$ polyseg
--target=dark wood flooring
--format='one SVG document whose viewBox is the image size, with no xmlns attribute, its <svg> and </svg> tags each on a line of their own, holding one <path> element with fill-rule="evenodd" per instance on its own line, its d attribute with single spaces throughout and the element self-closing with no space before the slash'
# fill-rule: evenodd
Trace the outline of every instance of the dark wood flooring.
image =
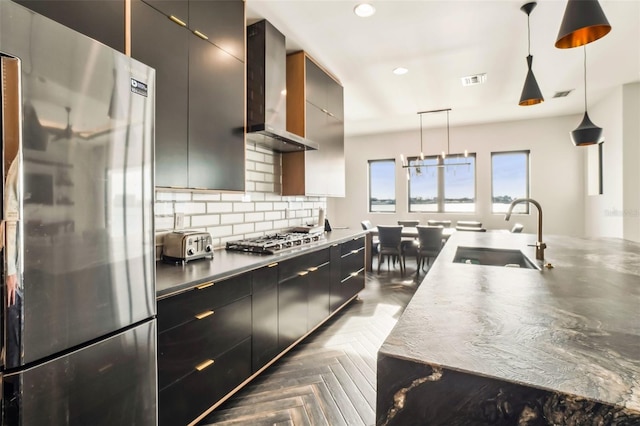
<svg viewBox="0 0 640 426">
<path fill-rule="evenodd" d="M 415 259 L 407 259 L 407 272 L 403 278 L 398 267 L 387 272 L 386 262 L 379 273 L 367 273 L 365 288 L 356 299 L 253 381 L 200 422 L 199 426 L 212 425 L 321 425 L 335 426 L 342 425 L 375 425 L 376 387 L 376 369 L 377 351 L 393 327 L 424 276 L 423 272 L 416 278 Z M 374 261 L 374 272 L 378 264 Z"/>
</svg>

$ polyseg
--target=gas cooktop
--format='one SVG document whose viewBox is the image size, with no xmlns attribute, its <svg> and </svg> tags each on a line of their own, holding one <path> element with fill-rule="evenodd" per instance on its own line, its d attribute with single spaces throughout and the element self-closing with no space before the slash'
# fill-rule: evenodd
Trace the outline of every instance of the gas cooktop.
<svg viewBox="0 0 640 426">
<path fill-rule="evenodd" d="M 274 254 L 284 250 L 298 247 L 302 245 L 314 242 L 324 238 L 324 233 L 294 232 L 284 232 L 271 234 L 260 237 L 228 242 L 226 244 L 226 250 L 260 254 Z"/>
</svg>

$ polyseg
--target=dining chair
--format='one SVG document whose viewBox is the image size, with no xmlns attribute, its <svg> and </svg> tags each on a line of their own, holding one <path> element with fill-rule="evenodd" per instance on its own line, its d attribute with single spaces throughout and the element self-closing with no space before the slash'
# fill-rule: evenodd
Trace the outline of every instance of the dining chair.
<svg viewBox="0 0 640 426">
<path fill-rule="evenodd" d="M 402 238 L 401 234 L 402 230 L 402 226 L 398 226 L 378 225 L 379 246 L 378 249 L 378 267 L 377 272 L 380 273 L 380 267 L 386 255 L 388 269 L 389 271 L 389 261 L 391 258 L 398 261 L 400 265 L 401 273 L 404 277 L 404 266 L 402 260 Z"/>
<path fill-rule="evenodd" d="M 441 226 L 444 228 L 450 228 L 451 226 L 451 220 L 437 220 L 429 219 L 431 220 L 427 220 L 427 225 L 430 226 Z"/>
<path fill-rule="evenodd" d="M 418 241 L 419 243 L 417 251 L 417 273 L 419 274 L 420 269 L 424 270 L 424 259 L 426 258 L 427 267 L 429 264 L 429 259 L 437 257 L 442 248 L 443 242 L 443 228 L 439 226 L 417 226 L 418 234 Z"/>
<path fill-rule="evenodd" d="M 372 236 L 371 241 L 372 239 L 370 250 L 371 256 L 371 260 L 373 260 L 374 255 L 377 255 L 378 251 L 379 241 L 379 237 L 377 236 Z M 361 225 L 363 230 L 370 230 L 374 228 L 373 224 L 368 220 L 362 220 Z"/>
<path fill-rule="evenodd" d="M 418 220 L 398 220 L 397 223 L 399 225 L 407 227 L 415 227 L 419 225 L 420 221 Z"/>
<path fill-rule="evenodd" d="M 482 222 L 476 221 L 457 221 L 455 229 L 459 231 L 469 231 L 482 232 L 486 232 L 486 229 L 482 227 Z"/>
</svg>

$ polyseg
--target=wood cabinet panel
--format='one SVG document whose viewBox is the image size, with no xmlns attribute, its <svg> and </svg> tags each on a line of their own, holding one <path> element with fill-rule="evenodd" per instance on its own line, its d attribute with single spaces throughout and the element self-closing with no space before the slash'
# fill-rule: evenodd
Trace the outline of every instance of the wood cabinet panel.
<svg viewBox="0 0 640 426">
<path fill-rule="evenodd" d="M 163 187 L 188 187 L 187 163 L 188 155 L 188 45 L 191 34 L 187 29 L 172 22 L 164 15 L 139 0 L 132 0 L 131 48 L 133 57 L 156 69 L 155 166 L 155 185 Z M 176 3 L 159 1 L 153 3 Z"/>
<path fill-rule="evenodd" d="M 278 345 L 280 351 L 284 350 L 304 335 L 308 331 L 307 322 L 308 300 L 308 279 L 305 272 L 301 272 L 300 275 L 283 282 L 280 282 L 278 288 L 278 322 L 279 332 Z"/>
<path fill-rule="evenodd" d="M 308 293 L 308 304 L 307 325 L 309 330 L 314 328 L 328 317 L 330 312 L 331 270 L 329 261 L 321 264 L 316 267 L 312 267 L 308 275 L 309 284 Z M 324 251 L 329 252 L 329 248 Z"/>
</svg>

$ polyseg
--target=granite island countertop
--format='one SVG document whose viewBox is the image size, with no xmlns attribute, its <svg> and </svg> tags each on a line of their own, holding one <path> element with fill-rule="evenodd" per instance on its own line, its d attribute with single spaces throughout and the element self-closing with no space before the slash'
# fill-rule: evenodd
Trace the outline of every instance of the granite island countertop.
<svg viewBox="0 0 640 426">
<path fill-rule="evenodd" d="M 214 259 L 200 259 L 182 264 L 170 264 L 160 261 L 156 261 L 156 295 L 159 299 L 188 290 L 207 281 L 221 280 L 265 266 L 275 262 L 279 262 L 313 251 L 365 235 L 365 230 L 348 229 L 335 229 L 330 232 L 325 232 L 323 238 L 316 242 L 305 244 L 297 248 L 287 249 L 272 255 L 265 255 L 228 251 L 223 248 L 214 250 Z"/>
<path fill-rule="evenodd" d="M 639 422 L 601 424 L 640 424 L 640 243 L 616 239 L 593 239 L 546 235 L 545 263 L 550 262 L 554 268 L 529 269 L 453 263 L 458 246 L 519 249 L 536 263 L 533 245 L 537 237 L 529 234 L 457 232 L 450 238 L 399 320 L 379 351 L 379 360 L 392 358 L 430 366 L 438 373 L 426 380 L 439 380 L 443 371 L 451 371 L 566 395 L 621 408 Z M 397 389 L 386 396 L 397 401 L 395 407 L 377 415 L 380 424 L 393 424 L 387 421 L 399 411 Z M 404 395 L 417 386 L 415 380 L 409 387 L 401 388 Z M 379 394 L 390 390 L 382 389 L 379 377 Z"/>
</svg>

